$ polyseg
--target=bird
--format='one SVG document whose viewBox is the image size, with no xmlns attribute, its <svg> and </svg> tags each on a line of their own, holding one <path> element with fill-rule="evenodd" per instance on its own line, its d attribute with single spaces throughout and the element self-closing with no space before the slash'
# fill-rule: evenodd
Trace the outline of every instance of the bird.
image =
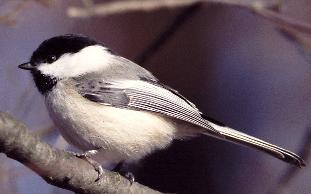
<svg viewBox="0 0 311 194">
<path fill-rule="evenodd" d="M 84 35 L 72 34 L 66 34 L 50 38 L 42 42 L 32 54 L 30 61 L 19 65 L 19 68 L 30 71 L 37 88 L 43 96 L 49 115 L 61 134 L 67 142 L 83 151 L 78 157 L 83 157 L 93 164 L 100 177 L 102 173 L 102 167 L 90 158 L 94 155 L 101 155 L 108 161 L 118 164 L 118 168 L 124 164 L 129 164 L 140 160 L 153 152 L 167 148 L 175 140 L 187 140 L 202 135 L 211 136 L 223 140 L 254 148 L 269 154 L 279 159 L 299 167 L 305 166 L 304 160 L 293 152 L 231 128 L 205 115 L 191 102 L 174 89 L 162 83 L 150 72 L 132 61 L 120 56 L 109 49 L 102 43 Z M 133 176 L 129 175 L 130 179 L 134 181 Z"/>
</svg>

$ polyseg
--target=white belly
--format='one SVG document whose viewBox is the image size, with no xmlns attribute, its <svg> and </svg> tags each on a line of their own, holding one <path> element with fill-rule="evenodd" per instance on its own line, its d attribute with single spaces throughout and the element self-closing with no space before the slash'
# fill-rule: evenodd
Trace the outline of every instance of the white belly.
<svg viewBox="0 0 311 194">
<path fill-rule="evenodd" d="M 176 136 L 177 124 L 168 118 L 164 118 L 149 112 L 123 109 L 95 103 L 84 98 L 72 89 L 65 88 L 61 82 L 56 85 L 57 88 L 50 92 L 46 97 L 46 104 L 51 117 L 65 139 L 71 144 L 83 150 L 97 149 L 102 148 L 104 157 L 110 160 L 122 160 L 133 161 L 137 160 L 156 149 L 162 149 L 168 145 Z"/>
</svg>

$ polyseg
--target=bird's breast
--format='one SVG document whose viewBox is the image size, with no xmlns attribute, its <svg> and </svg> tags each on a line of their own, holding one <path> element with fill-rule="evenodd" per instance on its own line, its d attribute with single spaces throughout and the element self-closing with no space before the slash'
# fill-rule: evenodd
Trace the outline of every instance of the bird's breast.
<svg viewBox="0 0 311 194">
<path fill-rule="evenodd" d="M 102 148 L 106 151 L 107 155 L 115 155 L 125 160 L 136 160 L 156 149 L 164 148 L 173 140 L 176 135 L 176 124 L 168 118 L 162 117 L 156 114 L 150 112 L 133 110 L 126 109 L 109 106 L 90 101 L 84 98 L 72 88 L 65 87 L 64 83 L 58 83 L 56 87 L 46 96 L 46 104 L 51 117 L 65 139 L 71 144 L 81 149 L 85 150 Z"/>
</svg>

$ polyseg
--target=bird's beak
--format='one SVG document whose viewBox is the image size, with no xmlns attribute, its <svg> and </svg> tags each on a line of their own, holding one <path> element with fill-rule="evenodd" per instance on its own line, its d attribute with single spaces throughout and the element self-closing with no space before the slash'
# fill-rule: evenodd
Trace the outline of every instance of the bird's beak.
<svg viewBox="0 0 311 194">
<path fill-rule="evenodd" d="M 25 70 L 31 70 L 35 68 L 36 67 L 30 64 L 32 63 L 28 62 L 26 63 L 20 64 L 18 67 Z"/>
</svg>

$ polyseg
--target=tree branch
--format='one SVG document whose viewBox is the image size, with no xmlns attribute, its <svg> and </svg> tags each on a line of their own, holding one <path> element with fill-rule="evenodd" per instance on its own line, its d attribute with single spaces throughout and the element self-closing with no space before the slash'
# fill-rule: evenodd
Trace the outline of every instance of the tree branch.
<svg viewBox="0 0 311 194">
<path fill-rule="evenodd" d="M 203 3 L 216 3 L 236 6 L 250 8 L 254 6 L 259 7 L 266 7 L 266 8 L 275 6 L 279 2 L 273 1 L 264 2 L 259 0 L 253 2 L 242 0 L 130 0 L 124 1 L 112 1 L 107 3 L 103 3 L 95 4 L 91 7 L 87 6 L 88 7 L 68 7 L 67 14 L 71 17 L 77 17 L 82 18 L 94 16 L 98 15 L 101 16 L 107 16 L 109 15 L 125 13 L 137 11 L 143 11 L 147 12 L 154 11 L 160 9 L 166 8 L 168 9 L 173 8 L 184 7 L 198 3 L 202 2 Z"/>
<path fill-rule="evenodd" d="M 94 16 L 105 16 L 117 14 L 126 13 L 137 11 L 143 11 L 148 12 L 153 11 L 164 8 L 169 9 L 189 6 L 198 3 L 210 3 L 233 6 L 246 9 L 268 20 L 281 27 L 287 27 L 296 29 L 298 31 L 306 33 L 311 34 L 311 25 L 305 22 L 297 20 L 279 13 L 278 8 L 282 5 L 282 1 L 278 0 L 268 1 L 264 1 L 258 0 L 254 1 L 238 0 L 129 0 L 125 1 L 111 1 L 113 2 L 95 4 L 91 6 L 79 7 L 68 7 L 67 13 L 70 17 L 74 17 L 83 18 Z"/>
<path fill-rule="evenodd" d="M 17 15 L 27 6 L 30 1 L 28 0 L 23 0 L 25 1 L 21 1 L 16 4 L 9 12 L 5 14 L 1 14 L 0 17 L 0 23 L 3 23 L 7 25 L 14 25 L 16 22 L 14 18 L 16 18 Z"/>
<path fill-rule="evenodd" d="M 308 33 L 306 34 L 311 34 L 311 27 L 310 23 L 303 22 L 287 16 L 285 15 L 263 7 L 259 6 L 254 6 L 252 10 L 257 14 L 266 19 L 269 21 L 270 21 L 282 28 L 287 28 L 294 29 L 299 32 Z"/>
<path fill-rule="evenodd" d="M 80 159 L 69 153 L 61 150 L 54 149 L 49 145 L 40 141 L 39 139 L 31 134 L 23 124 L 17 121 L 11 116 L 5 113 L 0 113 L 0 152 L 4 153 L 9 157 L 20 162 L 34 171 L 50 184 L 66 189 L 79 193 L 161 193 L 135 182 L 132 184 L 126 179 L 117 173 L 112 172 L 105 170 L 103 176 L 99 181 L 95 182 L 98 175 L 93 166 L 84 160 Z"/>
<path fill-rule="evenodd" d="M 136 63 L 141 65 L 145 63 L 147 59 L 148 59 L 158 51 L 178 30 L 184 24 L 198 11 L 201 4 L 197 3 L 190 6 L 186 8 L 179 14 L 175 17 L 173 21 L 169 23 L 165 28 L 164 26 L 164 30 L 159 33 L 156 37 L 142 52 L 142 53 L 137 56 L 134 60 Z"/>
<path fill-rule="evenodd" d="M 51 0 L 21 0 L 23 1 L 18 1 L 11 6 L 9 6 L 13 8 L 7 8 L 10 10 L 9 12 L 4 14 L 0 14 L 0 23 L 4 23 L 6 25 L 15 25 L 17 16 L 21 12 L 27 7 L 29 3 L 33 1 L 36 2 L 41 5 L 45 6 L 49 6 L 51 2 Z M 3 6 L 3 5 L 12 3 L 12 1 L 5 1 L 0 3 L 4 3 L 0 5 Z"/>
</svg>

